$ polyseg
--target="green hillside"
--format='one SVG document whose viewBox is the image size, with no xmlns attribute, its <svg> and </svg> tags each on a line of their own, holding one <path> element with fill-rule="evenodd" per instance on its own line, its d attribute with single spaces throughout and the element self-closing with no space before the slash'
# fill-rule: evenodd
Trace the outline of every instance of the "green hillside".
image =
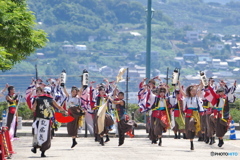
<svg viewBox="0 0 240 160">
<path fill-rule="evenodd" d="M 72 69 L 77 67 L 80 64 L 87 64 L 91 62 L 95 62 L 99 64 L 99 67 L 106 65 L 114 69 L 118 69 L 120 65 L 127 65 L 128 62 L 132 61 L 140 65 L 146 63 L 135 57 L 146 50 L 146 17 L 145 8 L 141 3 L 128 0 L 58 0 L 41 0 L 37 1 L 29 0 L 28 2 L 30 10 L 34 12 L 38 24 L 38 28 L 45 30 L 48 34 L 50 42 L 44 49 L 37 51 L 44 54 L 44 58 L 38 58 L 39 65 L 48 63 L 52 64 L 50 68 L 42 65 L 39 69 L 41 74 L 57 74 L 65 67 L 72 74 L 76 74 L 76 70 Z M 169 55 L 171 58 L 175 55 L 168 40 L 171 39 L 182 39 L 184 35 L 184 29 L 174 29 L 173 22 L 169 17 L 165 15 L 160 11 L 156 10 L 154 14 L 152 33 L 153 31 L 153 37 L 152 49 L 160 53 L 161 51 L 161 56 Z M 31 73 L 30 67 L 26 70 L 21 70 L 22 66 L 31 65 L 33 66 L 36 62 L 31 60 L 37 58 L 35 54 L 20 65 L 15 66 L 13 70 L 6 72 L 6 74 L 23 72 L 21 73 Z M 86 45 L 89 50 L 79 53 L 66 53 L 62 47 L 64 45 Z M 158 59 L 153 63 L 153 67 L 159 69 L 161 63 L 157 63 Z M 137 32 L 142 36 L 135 36 L 130 34 L 130 32 Z M 103 56 L 123 56 L 109 59 Z M 89 42 L 89 37 L 94 37 L 94 42 Z"/>
<path fill-rule="evenodd" d="M 120 66 L 129 66 L 129 62 L 141 66 L 145 66 L 145 62 L 144 57 L 146 49 L 146 0 L 37 0 L 39 1 L 28 0 L 29 9 L 34 12 L 38 24 L 37 28 L 45 30 L 48 34 L 49 42 L 47 46 L 43 49 L 39 50 L 31 56 L 21 63 L 16 65 L 13 69 L 3 74 L 35 74 L 34 65 L 38 64 L 39 76 L 52 75 L 59 75 L 62 69 L 66 69 L 68 75 L 80 75 L 84 67 L 92 63 L 96 63 L 98 68 L 107 66 L 114 70 L 116 74 L 111 74 L 104 75 L 114 79 Z M 156 68 L 164 74 L 168 66 L 171 70 L 177 66 L 174 60 L 175 55 L 181 56 L 185 53 L 209 53 L 208 46 L 220 40 L 210 33 L 233 34 L 240 34 L 240 16 L 239 12 L 240 6 L 240 2 L 227 2 L 229 3 L 208 2 L 200 0 L 163 0 L 159 1 L 153 0 L 153 7 L 155 11 L 152 20 L 152 50 L 155 54 L 152 58 L 151 65 L 153 72 Z M 186 31 L 193 30 L 208 30 L 209 35 L 202 37 L 203 41 L 197 44 L 188 44 L 186 38 Z M 230 52 L 229 48 L 218 52 L 209 52 L 215 58 L 227 58 Z M 102 80 L 103 75 L 96 71 L 91 71 L 92 80 Z M 194 67 L 189 67 L 182 70 L 181 74 L 184 75 L 196 72 Z M 88 48 L 80 51 L 70 47 L 74 47 L 77 45 L 84 45 Z M 152 72 L 154 76 L 158 73 Z M 6 82 L 6 78 L 1 81 Z"/>
</svg>

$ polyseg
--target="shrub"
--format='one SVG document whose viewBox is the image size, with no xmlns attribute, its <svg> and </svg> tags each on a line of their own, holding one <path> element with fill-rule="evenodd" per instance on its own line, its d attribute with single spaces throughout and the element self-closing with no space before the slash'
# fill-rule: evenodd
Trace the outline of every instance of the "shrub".
<svg viewBox="0 0 240 160">
<path fill-rule="evenodd" d="M 32 112 L 25 103 L 20 103 L 18 107 L 18 115 L 20 118 L 21 116 L 23 120 L 33 119 L 33 114 Z M 8 106 L 7 108 L 7 102 L 0 102 L 0 112 L 2 115 L 3 110 L 7 110 Z M 2 116 L 0 116 L 1 121 L 2 120 Z"/>
</svg>

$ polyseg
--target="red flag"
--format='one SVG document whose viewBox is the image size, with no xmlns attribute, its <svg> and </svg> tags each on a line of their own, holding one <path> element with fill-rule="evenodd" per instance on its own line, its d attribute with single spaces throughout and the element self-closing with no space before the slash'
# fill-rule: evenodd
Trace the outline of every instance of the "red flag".
<svg viewBox="0 0 240 160">
<path fill-rule="evenodd" d="M 210 87 L 209 86 L 207 91 L 205 91 L 205 93 L 204 97 L 214 106 L 217 102 L 217 99 L 220 97 L 213 91 L 214 90 Z"/>
</svg>

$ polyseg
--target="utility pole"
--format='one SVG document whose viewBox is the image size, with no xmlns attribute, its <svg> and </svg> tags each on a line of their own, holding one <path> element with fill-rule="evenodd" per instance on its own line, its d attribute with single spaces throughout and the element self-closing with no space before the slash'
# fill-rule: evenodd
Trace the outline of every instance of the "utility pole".
<svg viewBox="0 0 240 160">
<path fill-rule="evenodd" d="M 36 80 L 38 80 L 38 72 L 37 65 L 36 63 L 35 68 Z"/>
<path fill-rule="evenodd" d="M 149 81 L 150 78 L 151 68 L 150 61 L 151 63 L 151 28 L 152 12 L 152 0 L 148 0 L 147 15 L 147 34 L 146 49 L 146 77 Z"/>
<path fill-rule="evenodd" d="M 129 80 L 129 68 L 127 68 L 126 82 L 126 109 L 128 112 L 128 103 L 129 95 L 128 97 L 129 92 L 128 94 L 129 90 L 128 92 Z"/>
</svg>

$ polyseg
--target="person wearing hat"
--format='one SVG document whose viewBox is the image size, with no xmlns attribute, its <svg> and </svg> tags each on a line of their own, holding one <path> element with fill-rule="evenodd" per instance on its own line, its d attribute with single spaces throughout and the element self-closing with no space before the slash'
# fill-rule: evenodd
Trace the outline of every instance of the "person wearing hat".
<svg viewBox="0 0 240 160">
<path fill-rule="evenodd" d="M 168 101 L 166 97 L 167 90 L 163 87 L 161 87 L 158 89 L 158 93 L 156 97 L 155 96 L 155 101 L 153 105 L 151 107 L 152 112 L 151 117 L 151 125 L 150 140 L 152 140 L 152 144 L 156 144 L 157 142 L 158 139 L 159 141 L 158 145 L 161 146 L 162 144 L 162 135 L 163 131 L 165 133 L 167 129 L 171 128 L 170 127 L 170 123 L 169 108 L 171 106 Z"/>
<path fill-rule="evenodd" d="M 51 129 L 50 120 L 52 116 L 53 118 L 53 107 L 57 107 L 59 110 L 64 111 L 66 115 L 68 113 L 52 99 L 54 98 L 50 95 L 51 92 L 51 88 L 49 87 L 44 87 L 43 92 L 44 90 L 44 94 L 41 95 L 36 98 L 31 109 L 36 114 L 36 118 L 32 126 L 33 126 L 34 130 L 33 144 L 33 148 L 30 150 L 34 153 L 37 153 L 37 148 L 39 148 L 41 152 L 41 157 L 46 157 L 45 152 L 47 150 L 51 147 Z"/>
<path fill-rule="evenodd" d="M 216 102 L 215 108 L 216 106 L 216 111 L 214 113 L 214 117 L 216 121 L 216 137 L 220 138 L 219 139 L 218 147 L 219 146 L 220 148 L 224 144 L 223 139 L 223 138 L 227 131 L 229 123 L 228 122 L 229 118 L 230 120 L 229 109 L 229 102 L 228 98 L 225 94 L 225 89 L 222 87 L 218 88 L 215 95 L 214 91 L 210 88 L 209 88 L 212 92 Z"/>
<path fill-rule="evenodd" d="M 193 150 L 194 150 L 194 146 L 193 141 L 194 138 L 198 133 L 201 129 L 200 117 L 200 113 L 204 112 L 200 98 L 201 94 L 202 87 L 203 87 L 202 83 L 199 85 L 192 85 L 188 86 L 185 93 L 181 87 L 180 87 L 180 91 L 183 96 L 185 97 L 184 102 L 183 109 L 185 113 L 185 132 L 187 139 L 190 139 L 190 149 Z M 180 83 L 178 84 L 181 86 Z"/>
</svg>

